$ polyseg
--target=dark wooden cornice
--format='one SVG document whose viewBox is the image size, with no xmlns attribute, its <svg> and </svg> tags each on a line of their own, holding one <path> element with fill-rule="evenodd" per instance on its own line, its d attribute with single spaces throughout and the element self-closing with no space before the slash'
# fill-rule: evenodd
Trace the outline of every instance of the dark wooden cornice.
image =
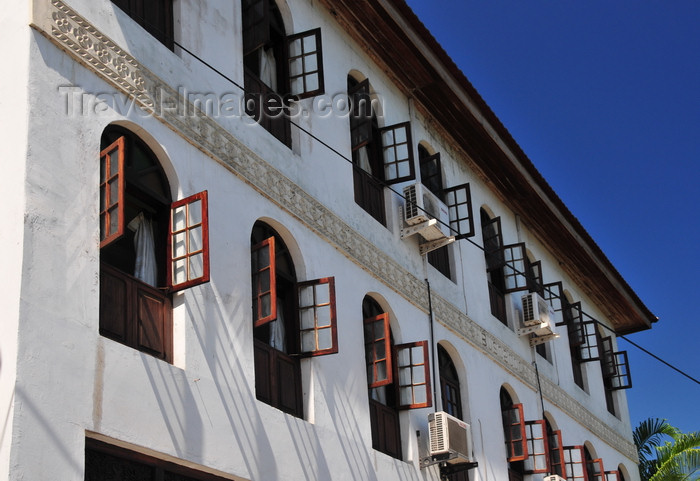
<svg viewBox="0 0 700 481">
<path fill-rule="evenodd" d="M 413 99 L 417 109 L 433 121 L 436 129 L 448 137 L 465 156 L 462 160 L 490 187 L 554 255 L 562 268 L 592 300 L 613 324 L 618 333 L 623 334 L 648 329 L 657 319 L 638 297 L 594 241 L 537 170 L 531 161 L 460 70 L 403 0 L 318 0 L 345 30 L 406 96 Z M 549 283 L 558 279 L 544 279 Z"/>
</svg>

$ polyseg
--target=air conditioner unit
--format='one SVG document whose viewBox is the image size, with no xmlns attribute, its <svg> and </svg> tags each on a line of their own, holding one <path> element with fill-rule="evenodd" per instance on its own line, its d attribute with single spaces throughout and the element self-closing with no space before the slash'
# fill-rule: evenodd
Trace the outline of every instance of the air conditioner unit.
<svg viewBox="0 0 700 481">
<path fill-rule="evenodd" d="M 403 193 L 406 200 L 404 211 L 404 220 L 408 225 L 415 226 L 425 223 L 426 227 L 418 232 L 428 241 L 441 239 L 450 236 L 449 221 L 449 212 L 447 207 L 443 202 L 421 183 L 418 182 L 404 187 Z"/>
<path fill-rule="evenodd" d="M 429 428 L 429 452 L 430 456 L 437 460 L 444 461 L 451 464 L 473 462 L 472 457 L 472 441 L 470 425 L 442 411 L 438 412 L 429 414 L 428 418 Z"/>
<path fill-rule="evenodd" d="M 521 297 L 522 305 L 522 312 L 521 317 L 522 325 L 518 330 L 519 335 L 526 335 L 533 334 L 535 339 L 531 339 L 533 345 L 548 341 L 559 337 L 554 330 L 555 323 L 553 307 L 544 299 L 536 293 L 529 293 Z"/>
<path fill-rule="evenodd" d="M 544 477 L 543 480 L 544 481 L 566 481 L 564 477 L 563 479 L 561 476 L 554 474 L 556 475 L 549 475 Z"/>
<path fill-rule="evenodd" d="M 554 314 L 553 309 L 548 302 L 536 293 L 530 293 L 522 296 L 523 317 L 522 320 L 523 325 L 528 327 L 538 325 L 544 323 L 552 324 L 554 319 Z"/>
</svg>

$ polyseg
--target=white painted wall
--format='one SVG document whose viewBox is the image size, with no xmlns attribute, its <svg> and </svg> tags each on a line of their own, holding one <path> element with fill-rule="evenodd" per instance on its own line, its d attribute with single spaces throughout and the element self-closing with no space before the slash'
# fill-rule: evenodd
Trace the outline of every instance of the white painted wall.
<svg viewBox="0 0 700 481">
<path fill-rule="evenodd" d="M 85 434 L 93 433 L 178 458 L 182 463 L 207 466 L 246 479 L 351 479 L 355 480 L 438 479 L 436 469 L 419 470 L 419 443 L 425 443 L 428 408 L 401 414 L 404 462 L 371 449 L 361 316 L 362 298 L 375 292 L 390 308 L 393 333 L 398 343 L 430 338 L 427 313 L 364 270 L 306 226 L 160 122 L 138 110 L 66 111 L 67 94 L 59 86 L 75 86 L 74 101 L 82 94 L 113 93 L 113 88 L 28 27 L 20 15 L 1 20 L 13 28 L 0 30 L 1 40 L 24 39 L 16 51 L 16 65 L 26 65 L 7 87 L 19 93 L 1 108 L 4 123 L 18 115 L 25 121 L 11 123 L 5 158 L 17 159 L 0 178 L 0 191 L 14 202 L 0 203 L 1 218 L 11 220 L 0 247 L 11 254 L 0 295 L 9 317 L 0 325 L 2 365 L 0 395 L 3 432 L 0 479 L 82 479 Z M 207 189 L 209 193 L 211 282 L 175 295 L 175 361 L 173 366 L 98 335 L 99 299 L 98 159 L 100 133 L 113 121 L 140 131 L 164 163 L 176 199 Z M 255 399 L 250 298 L 250 231 L 259 218 L 283 227 L 300 280 L 335 275 L 340 353 L 303 361 L 305 420 L 291 417 Z M 450 281 L 419 258 L 416 240 L 399 240 L 398 197 L 389 193 L 388 229 L 377 223 L 353 202 L 351 165 L 300 133 L 291 152 L 259 127 L 239 118 L 220 118 L 220 123 L 252 150 L 339 216 L 355 234 L 366 238 L 418 279 L 429 279 L 435 295 L 445 299 L 529 363 L 534 357 L 526 342 L 490 315 L 483 252 L 465 240 L 451 247 L 456 269 Z M 543 265 L 545 281 L 560 279 L 587 311 L 604 319 L 523 226 L 518 234 L 514 217 L 422 117 L 409 111 L 408 102 L 363 52 L 312 1 L 288 1 L 295 32 L 322 26 L 327 94 L 344 93 L 348 71 L 366 74 L 386 105 L 381 125 L 412 119 L 414 145 L 424 139 L 441 154 L 448 186 L 470 181 L 476 226 L 475 243 L 480 244 L 479 207 L 485 205 L 502 218 L 505 244 L 523 240 Z M 501 384 L 508 384 L 525 406 L 526 419 L 541 418 L 541 403 L 536 391 L 486 355 L 476 339 L 472 344 L 437 322 L 434 340 L 452 345 L 461 379 L 465 415 L 473 428 L 475 453 L 480 464 L 470 479 L 486 481 L 507 479 L 498 395 Z M 184 53 L 167 51 L 108 1 L 73 0 L 70 5 L 171 86 L 222 95 L 236 88 Z M 242 84 L 238 2 L 176 0 L 176 39 Z M 587 365 L 588 393 L 573 385 L 565 332 L 552 346 L 554 365 L 538 359 L 541 372 L 612 429 L 630 435 L 624 393 L 620 393 L 621 421 L 606 412 L 598 366 Z M 621 462 L 633 473 L 631 462 L 550 401 L 544 405 L 564 433 L 564 444 L 590 443 L 611 469 Z M 303 126 L 349 157 L 348 118 L 304 118 Z M 12 403 L 14 375 L 18 384 Z"/>
</svg>

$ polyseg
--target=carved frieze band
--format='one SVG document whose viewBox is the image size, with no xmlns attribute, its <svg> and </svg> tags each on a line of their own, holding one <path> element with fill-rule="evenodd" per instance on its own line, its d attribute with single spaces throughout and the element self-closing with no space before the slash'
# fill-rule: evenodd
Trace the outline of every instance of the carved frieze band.
<svg viewBox="0 0 700 481">
<path fill-rule="evenodd" d="M 142 107 L 150 112 L 158 105 L 178 106 L 153 113 L 163 122 L 193 145 L 243 179 L 263 195 L 299 219 L 312 230 L 332 244 L 347 257 L 424 311 L 428 311 L 427 291 L 423 282 L 348 226 L 345 222 L 241 143 L 229 132 L 211 118 L 203 114 L 183 116 L 177 112 L 198 112 L 177 90 L 166 84 L 60 0 L 34 0 L 32 26 L 81 63 L 128 96 L 133 97 Z M 483 352 L 533 389 L 538 386 L 534 368 L 499 339 L 482 328 L 452 304 L 433 294 L 432 303 L 436 319 L 472 345 Z M 606 442 L 631 459 L 636 460 L 636 452 L 633 445 L 600 420 L 555 384 L 547 379 L 542 379 L 543 396 L 554 405 L 566 412 Z"/>
</svg>

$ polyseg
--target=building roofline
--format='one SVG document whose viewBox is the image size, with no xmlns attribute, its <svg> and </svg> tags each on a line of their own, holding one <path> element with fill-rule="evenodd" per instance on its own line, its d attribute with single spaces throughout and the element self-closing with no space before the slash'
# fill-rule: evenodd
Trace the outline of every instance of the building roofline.
<svg viewBox="0 0 700 481">
<path fill-rule="evenodd" d="M 618 333 L 625 334 L 647 329 L 658 319 L 646 306 L 613 265 L 601 249 L 540 173 L 509 132 L 466 77 L 404 0 L 370 0 L 366 3 L 347 0 L 320 0 L 341 25 L 367 52 L 372 58 L 386 68 L 385 73 L 430 116 L 437 120 L 441 128 L 468 156 L 467 162 L 505 203 L 528 225 L 537 238 L 555 254 L 561 267 L 598 306 L 611 322 Z"/>
</svg>

